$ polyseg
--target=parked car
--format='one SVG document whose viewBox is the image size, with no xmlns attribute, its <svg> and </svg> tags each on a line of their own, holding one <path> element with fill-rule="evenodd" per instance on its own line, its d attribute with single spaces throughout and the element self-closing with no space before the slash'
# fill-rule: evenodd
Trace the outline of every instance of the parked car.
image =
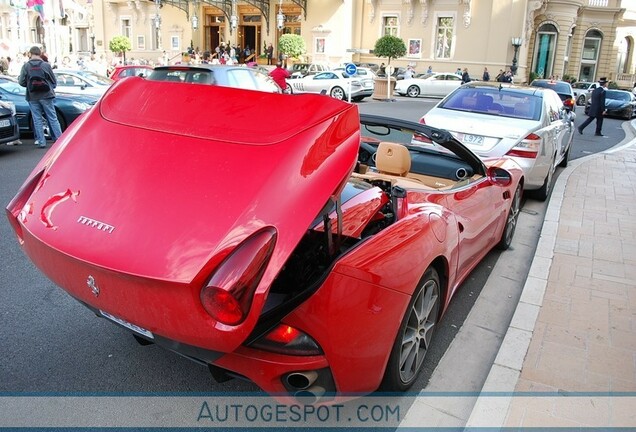
<svg viewBox="0 0 636 432">
<path fill-rule="evenodd" d="M 7 101 L 13 103 L 15 107 L 18 126 L 21 134 L 33 134 L 33 129 L 32 114 L 28 103 L 25 99 L 26 95 L 26 89 L 18 84 L 15 79 L 4 77 L 0 77 L 0 101 Z M 82 114 L 93 106 L 99 98 L 98 96 L 57 93 L 54 103 L 58 120 L 63 131 Z"/>
<path fill-rule="evenodd" d="M 417 97 L 421 96 L 430 97 L 444 97 L 462 84 L 462 78 L 453 73 L 431 73 L 420 77 L 401 80 L 396 83 L 395 92 L 402 96 Z"/>
<path fill-rule="evenodd" d="M 312 75 L 329 70 L 328 66 L 322 64 L 314 63 L 296 63 L 291 66 L 290 73 L 292 79 L 302 78 L 309 75 Z"/>
<path fill-rule="evenodd" d="M 243 376 L 276 396 L 328 403 L 383 389 L 402 392 L 415 382 L 437 325 L 457 287 L 492 247 L 509 248 L 520 210 L 522 170 L 507 156 L 484 162 L 446 132 L 413 122 L 358 114 L 357 106 L 317 95 L 288 96 L 215 86 L 175 85 L 133 77 L 116 83 L 89 113 L 82 117 L 37 166 L 8 206 L 6 213 L 24 251 L 40 270 L 98 316 L 128 330 L 143 344 L 155 343 L 209 366 L 215 377 Z M 414 136 L 434 141 L 443 151 L 421 145 Z"/>
<path fill-rule="evenodd" d="M 537 199 L 546 200 L 551 189 L 553 173 L 558 165 L 566 167 L 574 132 L 574 123 L 575 115 L 571 110 L 552 89 L 529 86 L 521 86 L 497 83 L 477 82 L 462 85 L 441 101 L 420 120 L 430 126 L 447 129 L 456 137 L 482 158 L 510 156 L 524 169 L 524 189 L 532 192 Z"/>
<path fill-rule="evenodd" d="M 404 79 L 404 75 L 406 71 L 406 68 L 402 67 L 397 67 L 393 68 L 393 73 L 392 71 L 391 76 L 397 80 L 401 80 Z M 386 72 L 382 72 L 380 70 L 377 74 L 378 77 L 385 77 L 386 79 Z"/>
<path fill-rule="evenodd" d="M 531 82 L 531 86 L 546 88 L 551 89 L 556 92 L 567 108 L 574 112 L 576 108 L 576 97 L 573 89 L 570 83 L 565 81 L 554 80 L 540 79 L 536 79 Z"/>
<path fill-rule="evenodd" d="M 87 95 L 100 96 L 111 86 L 114 81 L 107 77 L 85 70 L 75 70 L 53 69 L 57 82 L 56 93 L 62 92 L 66 93 Z"/>
<path fill-rule="evenodd" d="M 365 68 L 369 69 L 375 73 L 376 74 L 377 74 L 381 66 L 376 63 L 360 62 L 354 62 L 355 65 L 359 68 Z"/>
<path fill-rule="evenodd" d="M 269 75 L 256 68 L 252 68 L 236 65 L 229 66 L 225 65 L 199 64 L 201 65 L 179 65 L 161 66 L 155 67 L 147 78 L 148 80 L 157 81 L 168 81 L 181 83 L 202 84 L 215 85 L 227 87 L 235 87 L 250 90 L 255 90 L 274 93 L 282 93 L 282 89 L 277 85 Z"/>
<path fill-rule="evenodd" d="M 0 100 L 0 144 L 12 143 L 20 139 L 20 135 L 16 117 L 16 108 L 14 102 L 8 101 Z"/>
<path fill-rule="evenodd" d="M 378 77 L 377 76 L 374 71 L 368 68 L 363 67 L 359 67 L 358 66 L 356 74 L 352 76 L 354 77 L 374 79 Z M 340 71 L 345 71 L 345 67 L 338 67 L 333 69 L 333 70 Z"/>
<path fill-rule="evenodd" d="M 581 106 L 585 106 L 587 102 L 591 96 L 591 92 L 598 87 L 598 83 L 594 82 L 595 83 L 579 81 L 572 84 L 575 99 L 577 105 Z"/>
<path fill-rule="evenodd" d="M 142 76 L 144 77 L 150 74 L 154 67 L 147 65 L 122 65 L 116 67 L 110 75 L 109 78 L 115 81 L 125 77 L 132 76 Z"/>
<path fill-rule="evenodd" d="M 632 92 L 621 90 L 607 89 L 605 92 L 605 106 L 607 113 L 607 115 L 621 117 L 628 120 L 636 116 L 636 97 Z M 585 114 L 588 114 L 591 104 L 591 99 L 588 99 L 585 108 Z"/>
<path fill-rule="evenodd" d="M 373 94 L 374 86 L 374 81 L 370 78 L 363 78 L 356 76 L 352 77 L 341 70 L 323 72 L 294 80 L 289 80 L 287 84 L 293 94 L 302 93 L 323 93 L 340 100 L 344 100 L 349 98 L 349 90 L 351 93 L 351 100 L 357 102 Z"/>
</svg>

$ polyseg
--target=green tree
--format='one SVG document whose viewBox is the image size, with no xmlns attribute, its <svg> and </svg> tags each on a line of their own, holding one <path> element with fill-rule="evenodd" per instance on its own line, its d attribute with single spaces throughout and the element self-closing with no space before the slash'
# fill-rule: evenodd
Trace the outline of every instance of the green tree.
<svg viewBox="0 0 636 432">
<path fill-rule="evenodd" d="M 404 56 L 406 53 L 406 45 L 404 41 L 400 38 L 395 36 L 389 35 L 385 35 L 377 40 L 373 52 L 375 56 L 380 57 L 387 57 L 389 66 L 391 60 L 400 57 Z"/>
<path fill-rule="evenodd" d="M 297 58 L 301 56 L 306 53 L 306 47 L 304 39 L 300 35 L 292 34 L 285 34 L 279 37 L 278 50 L 287 56 L 293 58 Z"/>
<path fill-rule="evenodd" d="M 130 51 L 132 48 L 131 43 L 128 37 L 124 36 L 115 36 L 109 43 L 109 49 L 113 52 L 118 54 L 121 53 L 123 54 L 123 63 L 126 64 L 126 51 Z"/>
</svg>

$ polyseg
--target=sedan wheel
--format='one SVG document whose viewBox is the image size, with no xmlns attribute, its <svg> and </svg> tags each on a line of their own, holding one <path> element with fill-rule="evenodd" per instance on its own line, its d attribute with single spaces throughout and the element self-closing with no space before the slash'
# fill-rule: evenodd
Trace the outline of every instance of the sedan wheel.
<svg viewBox="0 0 636 432">
<path fill-rule="evenodd" d="M 433 268 L 428 268 L 418 287 L 414 292 L 399 329 L 397 337 L 394 343 L 381 387 L 386 391 L 403 391 L 409 388 L 415 381 L 422 366 L 425 356 L 428 351 L 436 324 L 440 313 L 441 293 L 439 277 L 437 271 Z"/>
<path fill-rule="evenodd" d="M 420 95 L 420 91 L 419 87 L 415 85 L 412 85 L 408 87 L 407 91 L 407 95 L 410 97 L 417 97 Z"/>
<path fill-rule="evenodd" d="M 344 100 L 345 96 L 345 94 L 344 90 L 340 87 L 335 87 L 331 89 L 330 96 L 336 99 L 340 100 Z"/>
<path fill-rule="evenodd" d="M 548 197 L 550 193 L 553 176 L 555 170 L 554 163 L 554 159 L 552 159 L 550 165 L 548 173 L 541 188 L 534 192 L 535 197 L 540 201 L 545 201 Z"/>
<path fill-rule="evenodd" d="M 510 246 L 515 232 L 520 211 L 522 190 L 521 184 L 518 184 L 511 202 L 510 208 L 507 217 L 505 226 L 500 240 L 497 246 L 498 249 L 503 250 L 507 250 Z"/>
<path fill-rule="evenodd" d="M 585 97 L 584 95 L 580 95 L 577 99 L 577 105 L 581 106 L 585 105 Z"/>
</svg>

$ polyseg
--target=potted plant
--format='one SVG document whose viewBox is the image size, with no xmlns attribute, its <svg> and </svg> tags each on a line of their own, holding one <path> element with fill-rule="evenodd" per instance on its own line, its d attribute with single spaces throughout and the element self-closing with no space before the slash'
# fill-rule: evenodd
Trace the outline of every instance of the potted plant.
<svg viewBox="0 0 636 432">
<path fill-rule="evenodd" d="M 287 58 L 298 58 L 302 56 L 306 51 L 306 47 L 304 39 L 300 35 L 292 34 L 283 34 L 279 39 L 278 49 L 279 53 L 283 54 L 285 65 L 284 67 L 287 67 Z"/>
<path fill-rule="evenodd" d="M 405 43 L 401 38 L 390 35 L 385 35 L 378 39 L 375 44 L 373 54 L 378 57 L 385 57 L 388 59 L 387 64 L 387 69 L 390 70 L 390 61 L 393 59 L 404 56 L 407 52 Z M 380 100 L 392 100 L 392 96 L 395 85 L 395 79 L 392 79 L 391 75 L 388 70 L 386 79 L 376 79 L 375 84 L 375 90 L 372 98 Z"/>
<path fill-rule="evenodd" d="M 131 51 L 132 47 L 130 40 L 125 36 L 114 36 L 109 43 L 109 49 L 118 55 L 121 54 L 123 55 L 123 64 L 126 65 L 126 54 L 125 56 L 126 51 Z"/>
</svg>

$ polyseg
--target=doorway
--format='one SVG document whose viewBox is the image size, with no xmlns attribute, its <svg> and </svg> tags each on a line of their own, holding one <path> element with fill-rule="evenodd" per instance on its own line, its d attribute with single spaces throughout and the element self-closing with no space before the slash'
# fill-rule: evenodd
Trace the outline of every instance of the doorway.
<svg viewBox="0 0 636 432">
<path fill-rule="evenodd" d="M 256 26 L 250 25 L 243 25 L 240 29 L 240 36 L 241 34 L 240 43 L 241 47 L 244 51 L 248 46 L 252 53 L 258 54 L 259 41 L 257 41 L 257 35 Z"/>
</svg>

